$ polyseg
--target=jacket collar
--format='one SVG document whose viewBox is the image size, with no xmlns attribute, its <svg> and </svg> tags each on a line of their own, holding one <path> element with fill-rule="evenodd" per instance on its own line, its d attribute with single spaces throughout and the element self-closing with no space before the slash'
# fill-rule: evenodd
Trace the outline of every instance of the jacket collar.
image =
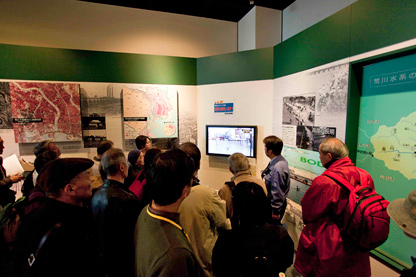
<svg viewBox="0 0 416 277">
<path fill-rule="evenodd" d="M 244 175 L 251 175 L 251 174 L 250 170 L 242 170 L 244 171 L 240 171 L 231 178 L 231 181 L 233 181 L 238 177 Z"/>
<path fill-rule="evenodd" d="M 340 159 L 333 162 L 328 168 L 328 170 L 333 170 L 339 167 L 351 166 L 355 166 L 354 165 L 348 156 L 344 158 Z"/>
<path fill-rule="evenodd" d="M 106 188 L 113 186 L 117 187 L 121 187 L 121 188 L 123 187 L 123 183 L 116 181 L 117 180 L 112 180 L 106 179 L 104 182 L 103 187 L 107 187 Z"/>
<path fill-rule="evenodd" d="M 274 166 L 277 162 L 283 160 L 283 156 L 281 155 L 279 155 L 277 156 L 270 160 L 270 161 L 268 166 L 270 167 Z"/>
<path fill-rule="evenodd" d="M 150 203 L 148 206 L 150 212 L 153 214 L 167 218 L 177 223 L 179 223 L 179 213 L 175 213 L 169 212 L 159 211 L 152 209 Z"/>
</svg>

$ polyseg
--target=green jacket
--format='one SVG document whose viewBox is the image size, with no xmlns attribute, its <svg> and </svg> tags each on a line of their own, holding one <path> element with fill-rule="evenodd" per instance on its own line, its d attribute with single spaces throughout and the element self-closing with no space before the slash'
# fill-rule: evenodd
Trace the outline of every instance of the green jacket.
<svg viewBox="0 0 416 277">
<path fill-rule="evenodd" d="M 138 219 L 135 230 L 135 268 L 137 277 L 144 276 L 173 276 L 201 276 L 201 270 L 188 240 L 184 233 L 176 226 L 180 227 L 179 220 L 179 214 L 175 213 L 162 213 L 153 210 L 147 206 L 142 211 Z M 152 215 L 157 217 L 161 216 L 170 220 L 177 224 L 177 226 L 169 222 L 150 216 Z"/>
</svg>

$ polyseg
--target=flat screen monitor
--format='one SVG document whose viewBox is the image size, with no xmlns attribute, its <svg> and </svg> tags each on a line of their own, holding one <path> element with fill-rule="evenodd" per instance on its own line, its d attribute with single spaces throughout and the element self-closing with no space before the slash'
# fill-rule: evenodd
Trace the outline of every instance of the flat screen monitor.
<svg viewBox="0 0 416 277">
<path fill-rule="evenodd" d="M 206 155 L 223 156 L 228 156 L 234 153 L 238 152 L 243 154 L 247 157 L 256 158 L 256 150 L 257 130 L 257 126 L 250 126 L 210 125 L 206 125 Z"/>
</svg>

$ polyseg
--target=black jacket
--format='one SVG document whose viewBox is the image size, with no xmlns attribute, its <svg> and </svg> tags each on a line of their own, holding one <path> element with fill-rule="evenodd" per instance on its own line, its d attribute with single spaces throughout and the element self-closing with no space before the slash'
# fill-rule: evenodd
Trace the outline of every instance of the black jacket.
<svg viewBox="0 0 416 277">
<path fill-rule="evenodd" d="M 13 203 L 15 200 L 15 194 L 17 193 L 10 189 L 13 183 L 9 177 L 7 177 L 6 172 L 3 166 L 3 159 L 4 158 L 0 157 L 0 205 L 3 207 L 9 203 Z"/>
<path fill-rule="evenodd" d="M 294 244 L 285 228 L 279 225 L 274 225 L 266 223 L 265 225 L 245 228 L 239 228 L 228 231 L 222 231 L 219 236 L 213 251 L 213 270 L 216 276 L 272 276 L 276 276 L 281 272 L 285 272 L 288 267 L 292 264 L 294 253 Z"/>
<path fill-rule="evenodd" d="M 96 276 L 105 276 L 101 260 L 94 235 L 91 212 L 88 209 L 47 198 L 43 207 L 35 210 L 26 216 L 19 230 L 14 260 L 12 264 L 11 276 L 40 276 L 44 277 L 55 276 L 83 276 L 87 277 Z M 49 235 L 31 269 L 30 274 L 26 275 L 29 268 L 28 261 L 29 256 L 36 251 L 41 240 L 44 236 L 56 223 L 62 223 L 61 227 L 55 230 Z"/>
<path fill-rule="evenodd" d="M 99 242 L 103 257 L 104 263 L 108 276 L 134 276 L 134 230 L 137 219 L 140 212 L 139 207 L 139 203 L 134 194 L 123 189 L 123 184 L 116 181 L 107 179 L 102 186 L 93 195 L 90 206 L 92 210 L 96 227 L 98 232 Z"/>
</svg>

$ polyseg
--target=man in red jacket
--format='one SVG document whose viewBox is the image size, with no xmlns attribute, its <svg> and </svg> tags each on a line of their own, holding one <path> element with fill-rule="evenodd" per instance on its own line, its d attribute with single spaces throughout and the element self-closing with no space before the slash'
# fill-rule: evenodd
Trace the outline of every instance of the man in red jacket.
<svg viewBox="0 0 416 277">
<path fill-rule="evenodd" d="M 349 192 L 346 188 L 342 187 L 327 176 L 321 175 L 314 179 L 312 184 L 303 197 L 301 202 L 302 208 L 302 215 L 305 226 L 300 237 L 299 243 L 296 255 L 295 268 L 304 276 L 371 276 L 369 253 L 360 251 L 357 247 L 348 243 L 343 240 L 339 226 L 342 226 L 344 210 L 347 204 Z M 320 159 L 324 167 L 328 170 L 340 175 L 350 182 L 354 187 L 359 185 L 359 174 L 356 168 L 348 156 L 349 152 L 347 146 L 341 141 L 335 138 L 331 137 L 324 140 L 319 147 Z M 373 180 L 367 172 L 368 187 L 374 188 Z"/>
</svg>

